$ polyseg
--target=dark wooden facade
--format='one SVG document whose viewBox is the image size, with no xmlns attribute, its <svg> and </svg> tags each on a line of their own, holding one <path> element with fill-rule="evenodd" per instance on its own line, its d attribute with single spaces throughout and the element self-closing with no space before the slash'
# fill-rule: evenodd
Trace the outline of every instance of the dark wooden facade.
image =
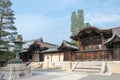
<svg viewBox="0 0 120 80">
<path fill-rule="evenodd" d="M 113 54 L 114 52 L 114 60 L 120 60 L 120 42 L 118 43 L 114 43 L 114 47 L 113 50 L 114 48 Z"/>
<path fill-rule="evenodd" d="M 113 59 L 116 60 L 120 60 L 120 36 L 118 34 L 114 34 L 112 38 L 108 39 L 110 40 L 106 42 L 106 45 L 109 47 L 113 48 Z"/>
<path fill-rule="evenodd" d="M 77 60 L 112 60 L 112 50 L 92 50 L 88 51 L 81 51 L 77 52 Z"/>
<path fill-rule="evenodd" d="M 89 27 L 87 28 L 86 28 L 82 30 L 76 35 L 72 35 L 71 37 L 74 41 L 75 40 L 79 42 L 79 49 L 81 49 L 77 52 L 76 53 L 77 60 L 120 60 L 120 37 L 118 32 L 120 32 L 120 27 L 116 28 L 118 29 L 115 28 L 103 30 L 99 29 L 95 27 Z"/>
</svg>

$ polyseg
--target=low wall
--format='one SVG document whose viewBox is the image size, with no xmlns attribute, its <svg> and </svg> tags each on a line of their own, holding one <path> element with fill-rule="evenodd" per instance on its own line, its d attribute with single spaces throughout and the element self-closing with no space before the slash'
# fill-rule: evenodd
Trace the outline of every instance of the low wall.
<svg viewBox="0 0 120 80">
<path fill-rule="evenodd" d="M 114 73 L 120 73 L 120 61 L 107 61 L 107 63 L 108 71 Z"/>
<path fill-rule="evenodd" d="M 76 63 L 78 62 L 70 61 L 72 62 L 68 61 L 63 61 L 65 62 L 57 62 L 45 63 L 44 64 L 43 68 L 46 69 L 52 68 L 53 69 L 60 69 L 64 71 L 66 71 L 70 70 L 74 67 L 75 63 Z"/>
<path fill-rule="evenodd" d="M 43 62 L 30 62 L 32 63 L 28 66 L 31 66 L 32 69 L 40 68 L 43 69 L 51 69 L 49 68 L 56 69 L 62 69 L 64 71 L 68 71 L 72 69 L 75 65 L 77 62 L 78 61 L 65 61 L 63 62 L 51 62 L 47 63 Z M 120 73 L 120 61 L 106 61 L 107 65 L 107 71 L 109 72 L 116 73 Z M 83 61 L 82 60 L 82 62 L 83 62 Z"/>
</svg>

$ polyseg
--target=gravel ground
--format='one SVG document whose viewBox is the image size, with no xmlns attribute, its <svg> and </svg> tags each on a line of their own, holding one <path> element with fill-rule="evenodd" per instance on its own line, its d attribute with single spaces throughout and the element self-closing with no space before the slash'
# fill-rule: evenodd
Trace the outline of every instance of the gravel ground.
<svg viewBox="0 0 120 80">
<path fill-rule="evenodd" d="M 120 80 L 120 74 L 116 74 L 108 75 L 104 74 L 106 75 L 102 74 L 91 74 L 83 73 L 85 74 L 81 73 L 69 72 L 65 72 L 54 70 L 55 71 L 51 70 L 39 70 L 37 71 L 32 71 L 32 74 L 34 74 L 30 77 L 19 79 L 20 80 Z"/>
<path fill-rule="evenodd" d="M 113 74 L 111 75 L 89 75 L 81 79 L 78 80 L 120 80 L 120 74 Z"/>
</svg>

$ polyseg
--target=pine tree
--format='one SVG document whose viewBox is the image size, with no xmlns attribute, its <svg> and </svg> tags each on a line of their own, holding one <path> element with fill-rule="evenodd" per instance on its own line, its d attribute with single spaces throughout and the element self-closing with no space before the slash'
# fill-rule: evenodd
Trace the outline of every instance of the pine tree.
<svg viewBox="0 0 120 80">
<path fill-rule="evenodd" d="M 0 44 L 7 43 L 14 39 L 14 36 L 18 33 L 16 32 L 17 28 L 12 24 L 14 24 L 14 20 L 15 18 L 14 17 L 13 10 L 11 10 L 12 3 L 8 0 L 0 0 Z"/>
</svg>

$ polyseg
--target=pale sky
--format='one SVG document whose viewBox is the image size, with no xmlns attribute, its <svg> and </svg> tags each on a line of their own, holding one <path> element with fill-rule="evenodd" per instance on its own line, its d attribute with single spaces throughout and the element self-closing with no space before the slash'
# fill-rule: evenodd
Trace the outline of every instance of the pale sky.
<svg viewBox="0 0 120 80">
<path fill-rule="evenodd" d="M 70 28 L 71 20 L 70 22 L 72 10 L 77 12 L 78 9 L 83 9 L 84 11 L 84 15 L 85 23 L 88 22 L 92 25 L 103 29 L 109 28 L 116 27 L 120 26 L 120 0 L 11 0 L 12 4 L 13 2 L 12 9 L 13 11 L 14 9 L 16 21 L 15 19 L 15 25 L 18 29 L 18 33 L 22 35 L 24 40 L 30 40 L 40 38 L 42 37 L 45 42 L 47 42 L 55 44 L 60 45 L 63 40 L 71 41 L 69 37 L 71 35 Z"/>
</svg>

